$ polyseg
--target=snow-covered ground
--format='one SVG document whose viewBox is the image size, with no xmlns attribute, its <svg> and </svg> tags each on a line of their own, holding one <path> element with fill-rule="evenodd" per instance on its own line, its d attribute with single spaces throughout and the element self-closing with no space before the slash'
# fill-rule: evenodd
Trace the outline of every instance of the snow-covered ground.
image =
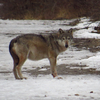
<svg viewBox="0 0 100 100">
<path fill-rule="evenodd" d="M 95 22 L 91 22 L 90 19 L 86 18 L 81 18 L 79 24 L 75 26 L 69 26 L 67 25 L 75 19 L 71 20 L 0 20 L 0 100 L 100 100 L 100 75 L 85 74 L 83 75 L 59 75 L 64 78 L 62 79 L 54 79 L 50 74 L 46 75 L 39 74 L 37 77 L 35 76 L 30 75 L 30 74 L 26 72 L 29 70 L 35 69 L 36 66 L 39 67 L 49 66 L 49 60 L 45 59 L 38 61 L 31 61 L 27 60 L 23 66 L 22 73 L 29 78 L 26 80 L 15 80 L 12 72 L 13 66 L 12 58 L 11 57 L 9 53 L 9 48 L 8 50 L 10 40 L 15 37 L 21 34 L 30 33 L 36 33 L 34 34 L 52 32 L 56 31 L 60 28 L 64 29 L 62 30 L 67 30 L 71 28 L 81 28 L 81 30 L 78 30 L 74 32 L 73 36 L 76 38 L 96 38 L 100 39 L 100 35 L 96 33 L 91 33 L 91 31 L 94 31 L 94 26 L 96 26 L 100 23 L 99 21 Z M 77 48 L 73 47 L 67 50 L 59 55 L 57 59 L 57 65 L 65 64 L 66 66 L 64 67 L 68 67 L 67 65 L 85 65 L 87 66 L 83 69 L 94 68 L 98 71 L 100 70 L 100 52 L 97 52 L 93 53 L 87 50 L 77 50 Z M 69 68 L 73 69 L 77 67 L 78 66 L 75 67 L 74 68 L 73 66 Z M 43 68 L 42 67 L 42 71 L 48 69 Z M 85 27 L 89 27 L 88 29 L 84 29 Z"/>
</svg>

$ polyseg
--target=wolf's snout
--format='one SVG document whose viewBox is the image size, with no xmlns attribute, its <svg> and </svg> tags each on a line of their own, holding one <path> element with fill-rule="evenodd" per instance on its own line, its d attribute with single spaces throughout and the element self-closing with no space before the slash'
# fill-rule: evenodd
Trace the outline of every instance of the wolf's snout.
<svg viewBox="0 0 100 100">
<path fill-rule="evenodd" d="M 66 41 L 65 46 L 67 49 L 69 45 L 68 46 L 68 41 Z"/>
<path fill-rule="evenodd" d="M 68 44 L 66 44 L 65 46 L 67 49 L 68 45 Z"/>
</svg>

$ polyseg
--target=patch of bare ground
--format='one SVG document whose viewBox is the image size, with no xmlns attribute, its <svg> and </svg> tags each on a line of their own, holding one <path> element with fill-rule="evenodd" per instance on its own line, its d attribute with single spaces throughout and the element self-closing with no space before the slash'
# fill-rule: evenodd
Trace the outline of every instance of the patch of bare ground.
<svg viewBox="0 0 100 100">
<path fill-rule="evenodd" d="M 96 71 L 96 69 L 90 68 L 85 68 L 87 69 L 83 68 L 88 66 L 84 65 L 80 66 L 82 65 L 73 65 L 75 64 L 71 65 L 67 65 L 63 64 L 62 65 L 58 65 L 57 67 L 58 71 L 58 75 L 83 75 L 90 74 L 94 75 L 92 74 L 96 75 L 100 75 L 100 71 Z M 25 71 L 23 72 L 26 72 L 33 76 L 38 76 L 40 74 L 45 75 L 49 75 L 50 73 L 50 67 L 48 66 L 44 66 L 46 67 L 40 67 L 42 68 L 38 67 L 38 68 Z M 41 70 L 44 69 L 46 70 Z"/>
<path fill-rule="evenodd" d="M 100 39 L 86 39 L 82 38 L 76 39 L 78 38 L 75 39 L 74 37 L 74 47 L 76 47 L 80 49 L 85 49 L 90 51 L 91 52 L 96 52 L 100 51 Z"/>
</svg>

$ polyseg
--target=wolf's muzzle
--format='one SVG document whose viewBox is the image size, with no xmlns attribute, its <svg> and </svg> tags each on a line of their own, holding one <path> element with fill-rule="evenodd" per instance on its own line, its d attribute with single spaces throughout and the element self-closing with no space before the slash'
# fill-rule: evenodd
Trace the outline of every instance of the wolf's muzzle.
<svg viewBox="0 0 100 100">
<path fill-rule="evenodd" d="M 65 46 L 67 49 L 68 45 L 68 44 L 66 44 Z"/>
<path fill-rule="evenodd" d="M 67 40 L 65 46 L 67 49 L 69 45 L 68 46 L 68 42 Z"/>
</svg>

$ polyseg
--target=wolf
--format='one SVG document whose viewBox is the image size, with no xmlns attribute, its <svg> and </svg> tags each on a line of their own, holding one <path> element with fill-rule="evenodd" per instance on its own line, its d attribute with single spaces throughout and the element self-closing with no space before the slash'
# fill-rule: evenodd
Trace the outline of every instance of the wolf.
<svg viewBox="0 0 100 100">
<path fill-rule="evenodd" d="M 34 60 L 39 60 L 44 58 L 48 58 L 50 63 L 50 67 L 52 76 L 55 77 L 57 76 L 57 66 L 56 68 L 57 57 L 59 54 L 60 53 L 65 51 L 68 47 L 68 40 L 65 33 L 62 29 L 59 29 L 57 33 L 47 34 L 49 35 L 33 34 L 25 34 L 15 37 L 17 38 L 12 39 L 9 45 L 9 51 L 13 59 L 13 72 L 16 80 L 17 79 L 28 79 L 25 77 L 23 77 L 21 70 L 21 68 L 24 63 L 27 59 Z"/>
</svg>

